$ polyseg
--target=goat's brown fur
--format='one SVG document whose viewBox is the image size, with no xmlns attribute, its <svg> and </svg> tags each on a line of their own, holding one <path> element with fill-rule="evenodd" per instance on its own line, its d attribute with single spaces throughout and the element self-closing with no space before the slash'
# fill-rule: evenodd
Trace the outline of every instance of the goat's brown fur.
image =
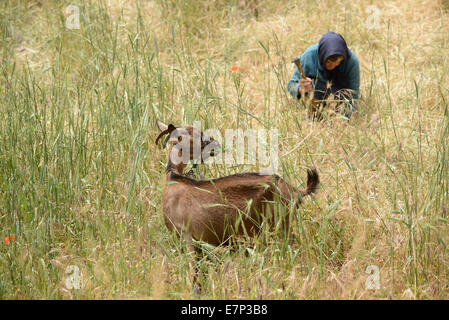
<svg viewBox="0 0 449 320">
<path fill-rule="evenodd" d="M 163 197 L 164 215 L 165 223 L 169 229 L 176 229 L 179 233 L 188 225 L 188 237 L 215 245 L 223 243 L 233 235 L 246 233 L 251 236 L 257 232 L 265 214 L 270 206 L 270 213 L 275 212 L 273 203 L 277 198 L 285 205 L 294 201 L 298 205 L 302 200 L 290 185 L 276 175 L 263 175 L 256 173 L 250 173 L 238 174 L 206 181 L 191 179 L 170 171 L 167 175 L 168 186 L 164 190 Z M 309 171 L 308 185 L 306 190 L 299 190 L 302 197 L 314 192 L 318 183 L 318 176 L 316 171 Z M 240 226 L 236 226 L 238 218 L 241 218 Z M 269 221 L 272 225 L 275 221 Z"/>
<path fill-rule="evenodd" d="M 279 200 L 284 205 L 294 202 L 298 205 L 301 201 L 301 197 L 315 192 L 319 182 L 318 174 L 315 169 L 308 171 L 307 189 L 298 191 L 277 175 L 266 175 L 258 173 L 241 173 L 211 180 L 196 180 L 182 175 L 186 164 L 173 165 L 169 157 L 166 173 L 166 185 L 163 192 L 163 203 L 164 221 L 169 230 L 175 230 L 184 237 L 189 248 L 193 249 L 191 239 L 200 240 L 214 245 L 218 245 L 228 240 L 231 236 L 244 234 L 253 235 L 259 231 L 260 224 L 268 209 L 272 214 L 274 211 L 274 201 Z M 185 127 L 191 137 L 195 128 Z M 158 123 L 160 130 L 165 130 L 167 126 L 162 126 Z M 274 224 L 273 217 L 267 223 Z M 170 148 L 170 155 L 173 144 Z"/>
</svg>

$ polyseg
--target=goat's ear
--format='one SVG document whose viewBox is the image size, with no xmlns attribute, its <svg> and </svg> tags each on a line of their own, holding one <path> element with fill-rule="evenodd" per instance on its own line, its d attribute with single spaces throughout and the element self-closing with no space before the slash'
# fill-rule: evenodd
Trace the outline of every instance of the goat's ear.
<svg viewBox="0 0 449 320">
<path fill-rule="evenodd" d="M 168 129 L 168 126 L 164 123 L 158 119 L 157 118 L 156 123 L 160 131 L 162 132 Z"/>
</svg>

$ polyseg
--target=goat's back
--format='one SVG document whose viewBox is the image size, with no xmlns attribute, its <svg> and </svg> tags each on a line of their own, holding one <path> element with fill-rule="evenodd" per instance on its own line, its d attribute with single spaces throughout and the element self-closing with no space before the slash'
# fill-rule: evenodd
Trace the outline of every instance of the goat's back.
<svg viewBox="0 0 449 320">
<path fill-rule="evenodd" d="M 268 206 L 273 213 L 273 201 L 279 199 L 283 204 L 287 204 L 293 200 L 300 201 L 297 195 L 297 191 L 276 175 L 265 175 L 257 173 L 242 173 L 212 180 L 195 180 L 177 174 L 172 175 L 169 184 L 165 189 L 163 195 L 165 223 L 169 229 L 175 228 L 180 232 L 189 232 L 194 239 L 217 245 L 228 239 L 231 235 L 247 233 L 252 236 L 257 231 Z"/>
</svg>

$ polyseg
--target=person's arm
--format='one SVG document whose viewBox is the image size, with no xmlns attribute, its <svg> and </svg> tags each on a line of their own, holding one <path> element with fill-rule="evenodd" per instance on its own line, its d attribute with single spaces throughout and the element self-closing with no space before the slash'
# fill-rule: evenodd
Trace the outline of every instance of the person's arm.
<svg viewBox="0 0 449 320">
<path fill-rule="evenodd" d="M 301 78 L 301 76 L 297 68 L 295 68 L 295 70 L 289 82 L 288 81 L 287 89 L 292 96 L 296 99 L 300 99 L 301 97 L 299 90 L 299 81 Z"/>
<path fill-rule="evenodd" d="M 360 69 L 358 60 L 356 56 L 352 53 L 351 62 L 348 66 L 348 68 L 346 72 L 348 81 L 348 87 L 351 91 L 349 95 L 350 97 L 350 101 L 349 103 L 350 109 L 345 110 L 345 116 L 349 119 L 354 111 L 356 110 L 356 100 L 358 99 L 360 91 L 359 86 L 360 88 Z"/>
<path fill-rule="evenodd" d="M 360 85 L 360 70 L 359 63 L 357 57 L 353 54 L 351 58 L 352 62 L 348 70 L 348 89 L 352 89 L 352 96 L 354 100 L 358 99 L 358 98 L 360 91 L 359 89 Z"/>
<path fill-rule="evenodd" d="M 295 68 L 295 71 L 291 79 L 288 84 L 287 88 L 291 95 L 295 98 L 300 99 L 301 97 L 301 91 L 304 91 L 306 96 L 313 90 L 312 85 L 312 79 L 308 78 L 303 79 L 298 69 L 299 68 Z"/>
<path fill-rule="evenodd" d="M 301 55 L 300 59 L 300 63 L 307 77 L 306 79 L 302 79 L 301 75 L 297 67 L 293 74 L 287 86 L 288 91 L 294 98 L 299 99 L 301 98 L 301 91 L 304 91 L 307 97 L 308 93 L 313 91 L 312 80 L 316 75 L 313 70 L 316 70 L 315 61 L 316 59 L 317 61 L 316 52 L 317 45 L 315 45 L 310 47 Z"/>
</svg>

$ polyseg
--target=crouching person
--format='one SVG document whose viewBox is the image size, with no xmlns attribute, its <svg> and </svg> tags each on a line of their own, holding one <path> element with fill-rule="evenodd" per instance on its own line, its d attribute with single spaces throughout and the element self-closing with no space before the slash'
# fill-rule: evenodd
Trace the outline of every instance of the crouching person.
<svg viewBox="0 0 449 320">
<path fill-rule="evenodd" d="M 319 43 L 311 46 L 304 52 L 300 58 L 300 64 L 306 76 L 304 80 L 297 67 L 288 84 L 288 90 L 293 97 L 300 100 L 302 95 L 309 96 L 313 91 L 314 103 L 314 108 L 322 108 L 325 100 L 332 94 L 334 101 L 337 101 L 337 108 L 349 119 L 356 108 L 356 100 L 358 100 L 360 80 L 360 70 L 358 60 L 354 53 L 350 51 L 343 37 L 339 34 L 332 32 L 328 32 L 320 39 Z"/>
</svg>

